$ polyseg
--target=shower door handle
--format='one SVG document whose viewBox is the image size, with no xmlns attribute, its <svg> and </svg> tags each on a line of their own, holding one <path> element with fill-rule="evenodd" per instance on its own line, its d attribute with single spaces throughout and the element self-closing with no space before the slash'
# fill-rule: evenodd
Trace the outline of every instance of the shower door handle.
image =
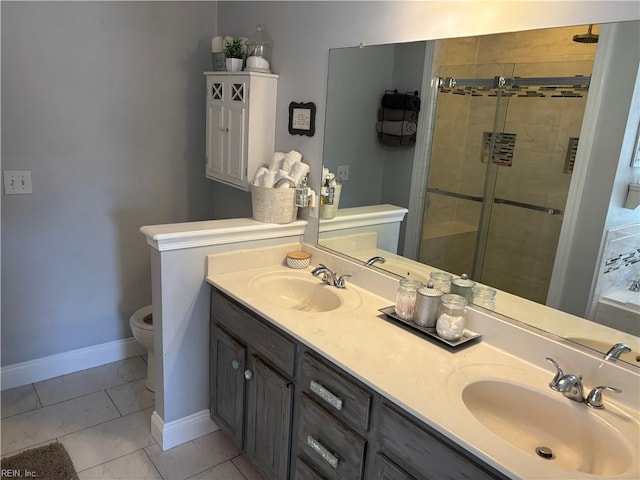
<svg viewBox="0 0 640 480">
<path fill-rule="evenodd" d="M 533 210 L 543 212 L 549 215 L 562 215 L 564 211 L 553 208 L 547 207 L 531 204 L 494 197 L 494 203 L 499 204 L 503 204 Z"/>
</svg>

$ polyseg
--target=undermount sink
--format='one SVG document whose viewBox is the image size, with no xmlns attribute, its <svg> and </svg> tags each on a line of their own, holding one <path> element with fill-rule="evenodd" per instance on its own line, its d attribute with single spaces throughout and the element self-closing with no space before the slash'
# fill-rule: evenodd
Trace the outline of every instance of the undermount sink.
<svg viewBox="0 0 640 480">
<path fill-rule="evenodd" d="M 463 387 L 461 394 L 462 400 L 469 412 L 484 426 L 505 441 L 542 462 L 578 472 L 604 476 L 618 475 L 628 470 L 633 462 L 633 450 L 622 433 L 587 406 L 568 399 L 555 391 L 548 395 L 527 386 L 497 379 L 481 379 Z"/>
<path fill-rule="evenodd" d="M 284 308 L 305 312 L 316 313 L 355 308 L 360 305 L 361 299 L 360 295 L 351 288 L 340 289 L 326 284 L 319 279 L 312 276 L 309 271 L 297 271 L 291 270 L 264 274 L 253 278 L 250 282 L 250 288 L 266 301 Z"/>
</svg>

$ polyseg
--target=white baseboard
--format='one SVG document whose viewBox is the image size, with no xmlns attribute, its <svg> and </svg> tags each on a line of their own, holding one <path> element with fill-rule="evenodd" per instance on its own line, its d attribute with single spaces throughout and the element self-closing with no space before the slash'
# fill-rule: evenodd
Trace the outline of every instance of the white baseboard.
<svg viewBox="0 0 640 480">
<path fill-rule="evenodd" d="M 151 418 L 151 434 L 163 451 L 220 429 L 211 419 L 209 410 L 207 409 L 171 422 L 165 423 L 158 413 L 154 411 Z"/>
<path fill-rule="evenodd" d="M 53 355 L 29 361 L 1 367 L 0 388 L 4 390 L 44 380 L 121 360 L 146 353 L 146 349 L 137 342 L 135 338 L 131 337 L 126 339 L 118 340 L 80 349 Z"/>
</svg>

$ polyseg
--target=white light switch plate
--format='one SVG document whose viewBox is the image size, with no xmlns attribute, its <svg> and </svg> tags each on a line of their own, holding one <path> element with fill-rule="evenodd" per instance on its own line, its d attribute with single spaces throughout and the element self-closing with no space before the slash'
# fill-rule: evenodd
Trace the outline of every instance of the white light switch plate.
<svg viewBox="0 0 640 480">
<path fill-rule="evenodd" d="M 31 171 L 9 171 L 5 170 L 3 173 L 4 187 L 4 191 L 5 195 L 16 194 L 31 194 L 32 190 Z"/>
</svg>

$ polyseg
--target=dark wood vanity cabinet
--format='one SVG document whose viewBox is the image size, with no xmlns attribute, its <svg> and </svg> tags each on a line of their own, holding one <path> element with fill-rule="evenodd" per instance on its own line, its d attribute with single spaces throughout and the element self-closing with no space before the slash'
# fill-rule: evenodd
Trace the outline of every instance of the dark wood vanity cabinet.
<svg viewBox="0 0 640 480">
<path fill-rule="evenodd" d="M 419 420 L 413 417 L 317 353 L 278 330 L 268 322 L 214 288 L 212 292 L 211 325 L 211 378 L 210 407 L 212 419 L 230 436 L 268 480 L 316 480 L 325 479 L 348 480 L 482 480 L 507 478 Z"/>
<path fill-rule="evenodd" d="M 211 311 L 210 410 L 212 419 L 229 435 L 268 480 L 288 479 L 289 473 L 294 387 L 292 379 L 295 366 L 295 344 L 268 326 L 250 312 L 217 291 L 213 289 Z"/>
</svg>

